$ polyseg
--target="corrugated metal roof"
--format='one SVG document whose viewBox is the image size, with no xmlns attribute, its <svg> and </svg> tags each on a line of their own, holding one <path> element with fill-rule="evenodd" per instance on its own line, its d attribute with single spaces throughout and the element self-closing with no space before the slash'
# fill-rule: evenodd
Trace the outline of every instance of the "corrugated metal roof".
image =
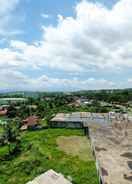
<svg viewBox="0 0 132 184">
<path fill-rule="evenodd" d="M 76 112 L 72 113 L 59 113 L 50 121 L 53 122 L 53 121 L 57 122 L 55 121 L 60 122 L 74 122 L 91 123 L 95 122 L 93 123 L 103 124 L 108 123 L 110 121 L 109 116 L 109 114 L 107 113 L 103 114 L 105 113 L 98 113 L 82 112 Z"/>
</svg>

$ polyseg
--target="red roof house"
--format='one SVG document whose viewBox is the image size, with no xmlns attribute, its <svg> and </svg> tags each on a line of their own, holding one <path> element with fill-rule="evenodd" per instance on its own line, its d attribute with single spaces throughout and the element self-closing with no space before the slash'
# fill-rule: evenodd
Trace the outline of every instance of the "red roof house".
<svg viewBox="0 0 132 184">
<path fill-rule="evenodd" d="M 7 113 L 7 109 L 0 108 L 0 116 L 5 116 Z"/>
<path fill-rule="evenodd" d="M 38 117 L 34 115 L 35 116 L 30 116 L 28 117 L 24 120 L 22 122 L 23 126 L 22 124 L 21 130 L 27 130 L 28 128 L 37 126 L 39 123 L 39 118 Z"/>
</svg>

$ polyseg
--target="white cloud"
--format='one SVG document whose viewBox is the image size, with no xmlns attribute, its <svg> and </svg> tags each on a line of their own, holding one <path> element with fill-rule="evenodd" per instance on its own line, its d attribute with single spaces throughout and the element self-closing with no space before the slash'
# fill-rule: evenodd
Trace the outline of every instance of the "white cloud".
<svg viewBox="0 0 132 184">
<path fill-rule="evenodd" d="M 110 71 L 112 75 L 114 70 L 122 70 L 127 71 L 127 68 L 132 68 L 132 11 L 132 0 L 121 0 L 115 4 L 112 9 L 108 9 L 102 5 L 86 1 L 79 2 L 75 8 L 76 16 L 74 17 L 67 17 L 65 18 L 61 15 L 58 16 L 58 23 L 56 27 L 50 25 L 49 27 L 42 26 L 43 32 L 43 39 L 36 44 L 29 44 L 19 41 L 12 41 L 9 48 L 3 49 L 0 50 L 0 64 L 2 68 L 11 67 L 18 69 L 24 67 L 32 67 L 36 68 L 47 67 L 54 69 L 70 72 L 80 72 L 80 74 L 87 71 L 92 70 L 98 73 L 104 69 Z M 97 82 L 101 87 L 107 87 L 107 81 L 98 79 Z M 77 83 L 78 86 L 81 87 L 82 82 L 76 81 L 71 80 L 71 82 Z M 66 79 L 60 84 L 67 83 L 70 87 L 70 81 Z M 89 86 L 89 79 L 84 82 L 85 86 Z M 110 86 L 114 85 L 108 82 Z M 96 80 L 95 78 L 94 84 L 96 84 Z M 95 86 L 90 85 L 94 88 Z"/>
<path fill-rule="evenodd" d="M 28 61 L 37 62 L 38 66 L 42 65 L 63 70 L 70 71 L 83 71 L 88 70 L 93 68 L 95 69 L 110 68 L 115 70 L 116 69 L 127 67 L 132 67 L 131 57 L 132 47 L 132 10 L 131 12 L 132 4 L 132 0 L 121 0 L 110 10 L 98 4 L 83 1 L 76 6 L 76 18 L 68 17 L 64 18 L 60 14 L 57 27 L 51 27 L 53 26 L 45 27 L 43 26 L 44 33 L 43 38 L 38 46 L 34 45 L 29 45 L 25 48 L 21 49 L 23 53 L 23 57 L 27 59 Z"/>
<path fill-rule="evenodd" d="M 115 86 L 114 82 L 108 81 L 103 79 L 99 79 L 97 80 L 93 78 L 90 78 L 86 80 L 80 80 L 75 78 L 71 79 L 59 78 L 55 78 L 49 77 L 45 75 L 42 76 L 37 78 L 31 78 L 25 75 L 20 72 L 13 70 L 4 70 L 4 68 L 1 72 L 1 78 L 0 87 L 1 89 L 22 90 L 31 90 L 38 91 L 36 90 L 42 91 L 46 90 L 47 91 L 52 90 L 54 91 L 59 90 L 59 91 L 63 89 L 63 90 L 68 91 L 72 90 L 89 89 L 103 89 L 114 88 Z"/>
<path fill-rule="evenodd" d="M 64 19 L 65 18 L 61 15 L 59 14 L 57 15 L 58 21 L 59 22 L 61 23 Z"/>
<path fill-rule="evenodd" d="M 10 11 L 14 10 L 14 9 L 19 1 L 20 0 L 0 0 L 0 16 L 5 15 L 7 15 Z"/>
<path fill-rule="evenodd" d="M 13 17 L 13 12 L 18 4 L 20 0 L 0 0 L 0 36 L 8 36 L 10 35 L 19 34 L 18 31 L 13 31 L 10 29 L 11 25 L 12 24 L 10 24 Z"/>
<path fill-rule="evenodd" d="M 49 14 L 42 13 L 41 16 L 42 18 L 47 19 L 51 17 Z"/>
<path fill-rule="evenodd" d="M 110 89 L 121 88 L 119 89 L 126 87 L 124 88 L 129 88 L 132 83 L 132 79 L 124 80 L 117 83 L 109 80 L 101 79 L 90 78 L 82 80 L 77 78 L 68 79 L 64 78 L 59 78 L 49 77 L 45 75 L 43 75 L 37 78 L 33 78 L 26 75 L 13 69 L 12 70 L 8 70 L 2 69 L 1 71 L 0 90 L 2 89 L 18 90 L 38 91 L 62 91 L 62 90 L 66 91 L 85 90 L 90 90 L 97 89 L 95 90 L 104 89 Z"/>
</svg>

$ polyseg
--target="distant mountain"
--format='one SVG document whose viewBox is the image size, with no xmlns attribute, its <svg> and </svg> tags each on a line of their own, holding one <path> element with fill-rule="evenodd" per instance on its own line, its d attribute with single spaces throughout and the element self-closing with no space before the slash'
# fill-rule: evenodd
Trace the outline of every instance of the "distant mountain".
<svg viewBox="0 0 132 184">
<path fill-rule="evenodd" d="M 29 91 L 18 91 L 4 90 L 0 90 L 0 97 L 5 97 L 3 96 L 10 97 L 38 97 L 42 95 L 43 96 L 50 96 L 55 95 L 55 96 L 59 94 L 62 95 L 79 95 L 77 94 L 82 95 L 88 93 L 102 93 L 100 92 L 104 93 L 102 92 L 109 93 L 124 92 L 132 92 L 132 88 L 127 88 L 129 89 L 113 89 L 97 90 L 84 90 L 68 92 L 41 92 L 35 91 L 37 92 Z"/>
</svg>

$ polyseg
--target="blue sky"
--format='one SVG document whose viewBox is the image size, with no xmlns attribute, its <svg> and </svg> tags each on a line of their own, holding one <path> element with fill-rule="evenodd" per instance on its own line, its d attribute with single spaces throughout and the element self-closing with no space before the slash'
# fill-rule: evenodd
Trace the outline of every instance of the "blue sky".
<svg viewBox="0 0 132 184">
<path fill-rule="evenodd" d="M 132 87 L 132 76 L 131 72 L 132 66 L 132 35 L 131 31 L 132 25 L 132 0 L 108 0 L 110 1 L 102 0 L 55 0 L 57 1 L 49 0 L 1 0 L 0 13 L 1 20 L 0 27 L 0 71 L 1 75 L 0 90 L 25 90 L 54 91 L 58 90 L 64 91 L 85 89 L 86 90 L 90 89 L 125 88 Z"/>
<path fill-rule="evenodd" d="M 56 26 L 57 22 L 57 15 L 60 14 L 66 17 L 75 15 L 74 6 L 75 8 L 76 4 L 80 2 L 80 0 L 59 0 L 55 1 L 51 0 L 36 0 L 38 1 L 32 0 L 21 0 L 19 4 L 15 8 L 13 13 L 17 21 L 13 21 L 14 25 L 23 31 L 23 34 L 18 35 L 16 36 L 15 34 L 15 39 L 19 39 L 23 41 L 29 42 L 29 43 L 33 41 L 40 40 L 42 35 L 41 34 L 41 26 L 42 24 L 46 26 L 50 25 L 51 24 L 55 26 Z M 114 5 L 117 0 L 108 0 L 110 1 L 102 0 L 91 0 L 91 2 L 97 2 L 103 4 L 109 8 L 110 8 Z M 40 15 L 45 14 L 46 14 L 50 16 L 49 18 L 44 18 Z"/>
<path fill-rule="evenodd" d="M 32 0 L 21 0 L 19 4 L 15 9 L 14 12 L 13 12 L 16 17 L 18 16 L 18 21 L 15 21 L 16 25 L 18 25 L 18 27 L 24 31 L 24 34 L 19 35 L 19 38 L 17 35 L 17 38 L 27 42 L 30 42 L 35 41 L 41 39 L 41 26 L 42 24 L 46 26 L 50 25 L 51 24 L 55 26 L 56 26 L 57 22 L 57 15 L 60 14 L 66 16 L 73 16 L 74 14 L 74 6 L 80 1 L 70 0 L 65 0 L 61 1 L 61 0 L 56 1 L 50 0 L 36 0 L 38 1 Z M 45 18 L 40 15 L 45 14 L 49 15 L 49 18 Z M 20 23 L 18 23 L 19 21 L 20 19 Z"/>
</svg>

